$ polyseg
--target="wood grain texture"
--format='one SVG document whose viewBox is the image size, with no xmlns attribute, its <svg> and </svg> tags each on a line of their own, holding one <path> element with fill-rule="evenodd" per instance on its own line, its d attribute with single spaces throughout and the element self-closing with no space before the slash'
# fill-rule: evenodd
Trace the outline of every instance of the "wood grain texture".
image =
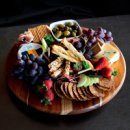
<svg viewBox="0 0 130 130">
<path fill-rule="evenodd" d="M 73 101 L 66 99 L 62 99 L 55 95 L 55 99 L 52 101 L 52 105 L 44 106 L 45 105 L 40 103 L 40 98 L 37 93 L 32 92 L 29 88 L 26 83 L 21 80 L 15 78 L 11 76 L 11 72 L 13 68 L 13 64 L 16 62 L 17 58 L 16 52 L 16 48 L 14 47 L 11 49 L 8 55 L 6 60 L 4 69 L 5 73 L 5 77 L 9 87 L 11 90 L 16 96 L 18 98 L 23 102 L 32 107 L 40 111 L 41 111 L 53 114 L 64 115 L 70 115 L 83 113 L 91 111 L 100 107 L 108 102 L 118 93 L 122 86 L 124 82 L 126 74 L 126 67 L 125 60 L 122 53 L 121 52 L 117 46 L 112 42 L 110 44 L 119 50 L 120 54 L 120 58 L 118 61 L 111 65 L 111 67 L 116 68 L 117 72 L 118 70 L 118 75 L 113 79 L 115 83 L 115 88 L 108 92 L 105 92 L 105 97 L 101 98 L 98 98 L 87 101 L 80 102 L 78 101 Z"/>
</svg>

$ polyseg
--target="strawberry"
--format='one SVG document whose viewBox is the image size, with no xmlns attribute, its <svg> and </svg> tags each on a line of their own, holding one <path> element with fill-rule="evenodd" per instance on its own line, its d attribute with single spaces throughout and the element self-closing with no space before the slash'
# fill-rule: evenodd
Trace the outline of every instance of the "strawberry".
<svg viewBox="0 0 130 130">
<path fill-rule="evenodd" d="M 54 83 L 50 80 L 44 80 L 42 86 L 37 86 L 37 91 L 41 93 L 45 92 L 43 91 L 47 91 L 52 87 L 52 83 Z"/>
<path fill-rule="evenodd" d="M 70 75 L 71 74 L 73 74 L 73 69 L 71 67 L 69 70 Z"/>
<path fill-rule="evenodd" d="M 50 105 L 52 105 L 51 101 L 54 99 L 54 93 L 52 89 L 50 89 L 44 93 L 43 98 L 42 100 L 41 98 L 41 103 L 45 102 L 45 106 Z"/>
<path fill-rule="evenodd" d="M 100 70 L 108 66 L 109 66 L 109 60 L 105 57 L 101 57 L 96 64 L 95 68 L 96 70 Z"/>
<path fill-rule="evenodd" d="M 95 64 L 99 61 L 96 59 L 91 60 L 90 61 L 93 65 L 97 65 Z"/>
<path fill-rule="evenodd" d="M 112 78 L 112 68 L 108 67 L 106 67 L 104 68 L 99 72 L 103 75 L 101 76 L 103 76 L 110 79 Z"/>
<path fill-rule="evenodd" d="M 50 80 L 44 80 L 43 84 L 45 84 L 43 88 L 47 91 L 52 87 L 53 82 Z"/>
</svg>

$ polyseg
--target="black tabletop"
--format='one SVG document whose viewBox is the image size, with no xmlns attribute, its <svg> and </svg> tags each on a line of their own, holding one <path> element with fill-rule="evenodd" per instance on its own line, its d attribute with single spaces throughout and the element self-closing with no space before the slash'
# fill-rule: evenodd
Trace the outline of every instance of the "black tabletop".
<svg viewBox="0 0 130 130">
<path fill-rule="evenodd" d="M 121 16 L 113 16 L 97 18 L 80 19 L 77 20 L 81 26 L 96 29 L 100 26 L 112 32 L 114 38 L 114 42 L 115 42 L 122 52 L 125 58 L 127 67 L 126 72 L 127 70 L 126 78 L 121 90 L 119 92 L 110 102 L 98 109 L 90 112 L 78 115 L 68 116 L 64 116 L 52 115 L 37 111 L 27 106 L 17 99 L 8 88 L 4 75 L 4 64 L 7 56 L 14 43 L 17 39 L 19 34 L 23 32 L 29 28 L 37 26 L 38 24 L 7 27 L 0 28 L 0 130 L 44 130 L 42 129 L 53 130 L 53 129 L 60 130 L 73 129 L 80 130 L 78 129 L 84 130 L 88 129 L 95 130 L 99 129 L 100 130 L 126 130 L 130 129 L 130 93 L 129 95 L 130 89 L 129 82 L 130 72 L 129 68 L 130 62 L 130 15 L 123 15 Z M 40 24 L 51 24 L 49 23 L 44 23 L 44 22 Z M 121 70 L 121 65 L 120 68 Z"/>
</svg>

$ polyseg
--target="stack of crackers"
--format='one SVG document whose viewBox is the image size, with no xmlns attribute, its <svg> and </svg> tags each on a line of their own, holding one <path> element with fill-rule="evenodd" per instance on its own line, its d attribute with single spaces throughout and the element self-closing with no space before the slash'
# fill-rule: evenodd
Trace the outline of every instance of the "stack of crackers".
<svg viewBox="0 0 130 130">
<path fill-rule="evenodd" d="M 32 35 L 34 36 L 33 41 L 35 43 L 40 43 L 42 38 L 46 37 L 47 34 L 51 33 L 50 29 L 49 29 L 48 25 L 42 25 L 32 28 L 28 28 L 28 31 L 31 31 Z"/>
</svg>

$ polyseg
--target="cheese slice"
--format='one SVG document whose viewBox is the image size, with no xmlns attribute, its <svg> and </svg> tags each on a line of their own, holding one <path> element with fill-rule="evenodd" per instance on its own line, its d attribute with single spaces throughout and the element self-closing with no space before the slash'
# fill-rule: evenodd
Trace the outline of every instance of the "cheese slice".
<svg viewBox="0 0 130 130">
<path fill-rule="evenodd" d="M 102 57 L 106 57 L 110 60 L 110 64 L 112 64 L 116 61 L 119 60 L 119 51 L 111 45 L 107 43 L 104 43 L 106 44 L 102 47 L 102 51 L 101 51 L 96 55 L 94 56 L 98 59 Z"/>
</svg>

